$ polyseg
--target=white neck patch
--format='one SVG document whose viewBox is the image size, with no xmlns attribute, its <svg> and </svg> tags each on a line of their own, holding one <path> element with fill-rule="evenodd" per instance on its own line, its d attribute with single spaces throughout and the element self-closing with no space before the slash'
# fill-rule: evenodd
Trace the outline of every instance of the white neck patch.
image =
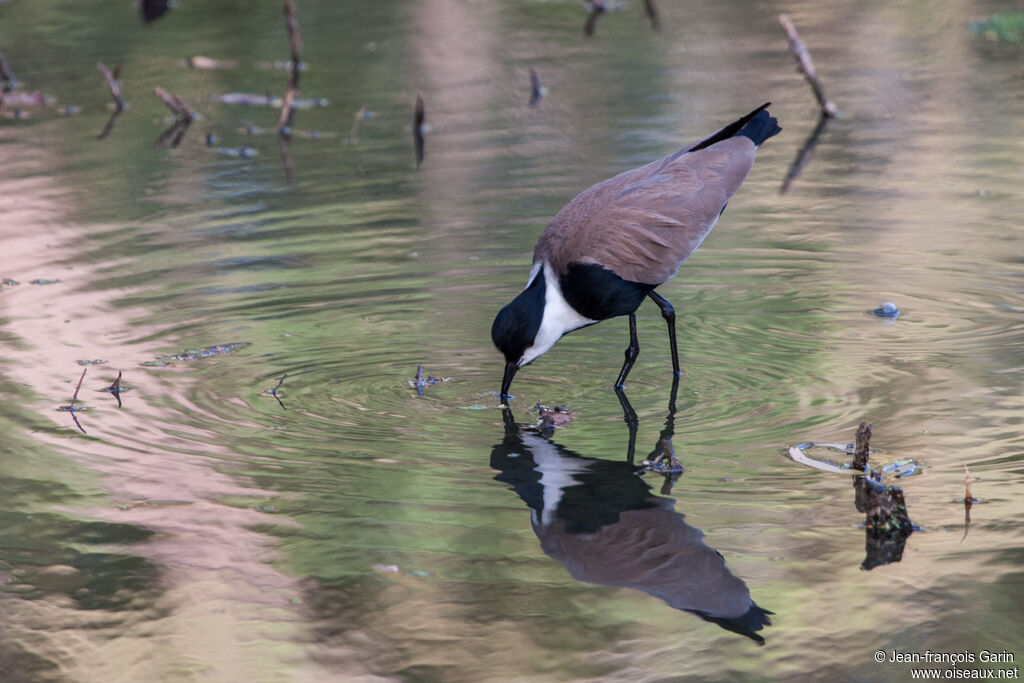
<svg viewBox="0 0 1024 683">
<path fill-rule="evenodd" d="M 535 264 L 531 272 L 531 283 L 542 268 L 545 282 L 545 305 L 541 324 L 532 346 L 526 349 L 519 363 L 519 367 L 526 365 L 547 351 L 566 333 L 598 321 L 583 316 L 570 306 L 563 296 L 556 274 L 547 262 Z"/>
</svg>

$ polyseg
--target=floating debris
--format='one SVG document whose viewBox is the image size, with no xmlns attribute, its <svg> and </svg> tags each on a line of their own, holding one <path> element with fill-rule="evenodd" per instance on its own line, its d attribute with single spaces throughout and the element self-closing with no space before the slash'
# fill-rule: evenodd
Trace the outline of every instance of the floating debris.
<svg viewBox="0 0 1024 683">
<path fill-rule="evenodd" d="M 234 92 L 212 97 L 213 101 L 222 104 L 278 108 L 282 106 L 283 99 L 271 93 L 260 94 Z M 328 98 L 295 98 L 291 106 L 295 109 L 309 109 L 326 107 L 330 104 Z"/>
<path fill-rule="evenodd" d="M 58 279 L 37 279 L 30 281 L 30 284 L 39 285 L 46 285 L 55 284 L 61 281 Z"/>
<path fill-rule="evenodd" d="M 204 70 L 231 69 L 238 67 L 238 60 L 220 60 L 207 57 L 201 55 L 198 55 L 187 58 L 186 65 L 190 68 Z"/>
<path fill-rule="evenodd" d="M 128 390 L 127 388 L 123 388 L 119 385 L 122 377 L 122 373 L 120 370 L 117 379 L 109 386 L 104 388 L 102 391 L 108 392 L 113 394 L 117 400 L 118 408 L 121 409 L 122 403 L 120 396 L 121 393 Z"/>
<path fill-rule="evenodd" d="M 291 61 L 287 61 L 277 60 L 279 61 L 265 62 L 259 62 L 255 65 L 261 69 L 267 70 L 290 71 L 294 69 L 295 67 Z M 297 71 L 304 72 L 308 70 L 308 63 L 300 61 L 297 66 Z"/>
<path fill-rule="evenodd" d="M 901 312 L 895 304 L 891 302 L 884 302 L 871 312 L 876 316 L 893 319 L 894 320 L 900 316 Z"/>
<path fill-rule="evenodd" d="M 372 569 L 381 573 L 390 574 L 397 574 L 401 572 L 398 566 L 393 564 L 387 565 L 380 564 L 376 564 L 371 566 Z"/>
<path fill-rule="evenodd" d="M 143 500 L 135 501 L 118 505 L 119 510 L 128 510 L 136 508 L 149 508 L 173 506 L 180 506 L 193 505 L 194 501 L 177 500 L 169 499 L 156 499 L 152 500 Z"/>
<path fill-rule="evenodd" d="M 640 463 L 640 467 L 648 471 L 663 474 L 671 474 L 684 473 L 686 469 L 676 455 L 670 438 L 662 438 L 654 452 L 646 459 Z"/>
<path fill-rule="evenodd" d="M 2 54 L 0 54 L 0 91 L 7 92 L 14 90 L 17 86 L 18 82 Z"/>
<path fill-rule="evenodd" d="M 76 361 L 80 366 L 99 365 L 104 364 L 108 362 L 107 360 L 99 359 L 93 359 L 91 360 L 80 360 Z"/>
<path fill-rule="evenodd" d="M 83 369 L 72 397 L 69 405 L 59 407 L 57 410 L 69 412 L 72 416 L 74 423 L 84 435 L 86 432 L 78 420 L 76 412 L 81 412 L 84 408 L 76 408 L 75 404 L 81 386 L 87 371 L 87 368 L 83 367 Z"/>
<path fill-rule="evenodd" d="M 241 158 L 245 159 L 255 157 L 258 153 L 255 148 L 248 146 L 241 146 L 243 147 L 233 148 L 220 147 L 215 150 L 218 154 L 225 156 L 236 158 Z"/>
<path fill-rule="evenodd" d="M 62 116 L 72 116 L 80 114 L 82 110 L 80 106 L 76 105 L 72 105 L 68 104 L 58 108 L 57 113 Z"/>
<path fill-rule="evenodd" d="M 660 23 L 657 9 L 653 0 L 644 0 L 645 14 L 649 20 L 654 31 L 660 31 Z"/>
<path fill-rule="evenodd" d="M 282 385 L 284 381 L 288 375 L 284 374 L 279 380 L 276 386 L 270 389 L 264 390 L 264 394 L 274 397 L 278 402 L 282 408 L 286 410 L 285 406 L 281 400 L 281 396 L 282 394 L 278 391 Z"/>
<path fill-rule="evenodd" d="M 538 402 L 534 407 L 538 415 L 538 426 L 542 432 L 549 434 L 555 429 L 565 427 L 575 419 L 576 414 L 566 406 L 560 405 L 550 408 L 544 406 Z"/>
<path fill-rule="evenodd" d="M 199 349 L 187 349 L 177 354 L 160 357 L 159 361 L 190 361 L 215 356 L 228 354 L 246 347 L 251 344 L 244 342 L 240 342 L 222 345 L 216 345 Z M 153 362 L 146 362 L 150 364 Z"/>
<path fill-rule="evenodd" d="M 21 107 L 36 108 L 40 108 L 48 106 L 55 102 L 56 98 L 37 90 L 33 92 L 10 91 L 0 92 L 0 105 L 13 109 Z"/>
<path fill-rule="evenodd" d="M 425 104 L 422 96 L 418 94 L 416 100 L 414 111 L 413 131 L 416 163 L 417 170 L 419 169 L 424 157 L 425 151 L 424 147 L 425 119 Z"/>
<path fill-rule="evenodd" d="M 5 278 L 0 283 L 4 286 L 16 286 L 20 284 L 20 283 L 14 280 L 9 278 Z"/>
<path fill-rule="evenodd" d="M 419 396 L 423 396 L 426 387 L 441 383 L 446 383 L 452 381 L 453 377 L 443 377 L 425 376 L 424 365 L 418 365 L 416 377 L 410 381 L 410 386 L 415 388 Z"/>
<path fill-rule="evenodd" d="M 544 95 L 547 95 L 547 90 L 542 84 L 538 74 L 533 68 L 529 68 L 529 72 L 531 87 L 531 95 L 528 104 L 531 108 L 536 107 Z"/>
<path fill-rule="evenodd" d="M 162 360 L 152 360 L 140 363 L 140 366 L 145 367 L 165 367 L 171 364 L 167 362 Z"/>
</svg>

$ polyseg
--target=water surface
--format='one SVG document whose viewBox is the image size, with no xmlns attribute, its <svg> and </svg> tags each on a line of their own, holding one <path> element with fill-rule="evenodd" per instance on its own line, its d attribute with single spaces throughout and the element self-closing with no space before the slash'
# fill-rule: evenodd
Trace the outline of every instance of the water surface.
<svg viewBox="0 0 1024 683">
<path fill-rule="evenodd" d="M 301 2 L 305 96 L 329 98 L 329 107 L 298 112 L 291 152 L 293 177 L 286 179 L 277 138 L 245 131 L 275 126 L 277 111 L 213 103 L 224 92 L 282 93 L 287 74 L 259 66 L 288 56 L 278 4 L 184 2 L 149 27 L 127 5 L 17 0 L 0 5 L 0 50 L 22 82 L 82 108 L 74 117 L 41 110 L 25 120 L 0 119 L 2 270 L 0 317 L 2 399 L 0 595 L 4 610 L 0 670 L 7 680 L 578 680 L 904 679 L 908 665 L 874 663 L 875 651 L 1011 651 L 1021 656 L 1022 317 L 1021 46 L 988 41 L 967 26 L 1004 8 L 988 1 L 924 10 L 914 3 L 660 3 L 662 32 L 652 32 L 637 2 L 599 19 L 593 39 L 582 37 L 583 12 L 576 2 Z M 533 244 L 551 215 L 588 184 L 664 155 L 770 99 L 781 126 L 711 236 L 663 292 L 677 307 L 684 372 L 671 421 L 672 444 L 687 470 L 667 494 L 658 475 L 637 476 L 627 464 L 629 433 L 612 384 L 628 337 L 621 319 L 569 336 L 515 379 L 512 422 L 496 406 L 502 361 L 488 339 L 492 316 L 525 284 Z M 849 479 L 806 468 L 785 457 L 785 447 L 812 440 L 847 442 L 861 419 L 873 422 L 878 464 L 913 456 L 924 473 L 900 481 L 916 531 L 897 561 L 865 571 L 865 535 Z M 666 437 L 671 381 L 663 320 L 650 304 L 639 311 L 640 356 L 627 391 L 638 417 L 637 463 Z M 785 10 L 800 28 L 842 118 L 829 123 L 806 170 L 783 196 L 778 189 L 818 115 L 775 20 Z M 676 544 L 672 585 L 620 575 L 650 535 Z M 169 120 L 152 87 L 178 92 L 202 114 L 175 150 L 153 147 Z M 111 113 L 95 62 L 120 63 L 128 109 L 105 140 L 95 140 Z M 570 406 L 576 419 L 548 439 L 531 428 L 533 404 Z M 417 93 L 427 102 L 426 158 L 417 173 L 409 124 Z M 240 61 L 236 69 L 204 71 L 183 66 L 192 54 Z M 445 381 L 418 395 L 410 384 L 419 364 Z M 166 357 L 236 342 L 246 346 L 191 361 Z M 549 89 L 537 108 L 528 108 L 530 67 Z M 964 464 L 978 498 L 965 525 Z M 204 145 L 209 132 L 226 148 L 252 147 L 246 159 Z M 903 311 L 894 322 L 870 314 L 887 300 Z M 75 415 L 57 409 L 67 405 L 86 366 Z M 123 407 L 105 390 L 122 371 Z M 354 111 L 372 110 L 348 145 Z M 759 611 L 737 614 L 747 597 Z"/>
</svg>

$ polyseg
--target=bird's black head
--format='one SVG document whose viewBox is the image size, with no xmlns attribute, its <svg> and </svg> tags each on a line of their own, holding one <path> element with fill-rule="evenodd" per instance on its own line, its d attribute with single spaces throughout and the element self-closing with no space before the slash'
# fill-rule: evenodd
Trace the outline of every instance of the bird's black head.
<svg viewBox="0 0 1024 683">
<path fill-rule="evenodd" d="M 506 367 L 501 390 L 501 400 L 506 402 L 508 389 L 516 370 L 520 367 L 525 351 L 533 345 L 542 322 L 545 302 L 545 286 L 543 274 L 538 273 L 529 286 L 511 302 L 500 310 L 492 325 L 491 334 L 494 345 L 505 355 Z"/>
</svg>

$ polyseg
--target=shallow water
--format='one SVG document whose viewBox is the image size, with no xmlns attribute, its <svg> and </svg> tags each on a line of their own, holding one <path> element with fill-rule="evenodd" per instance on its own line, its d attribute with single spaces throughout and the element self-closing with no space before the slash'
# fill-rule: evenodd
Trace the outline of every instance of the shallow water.
<svg viewBox="0 0 1024 683">
<path fill-rule="evenodd" d="M 1010 652 L 1022 658 L 1022 373 L 1024 354 L 1021 156 L 1024 113 L 1020 45 L 992 43 L 966 26 L 1003 8 L 984 1 L 924 10 L 913 3 L 660 4 L 662 32 L 652 33 L 637 2 L 599 19 L 593 40 L 581 37 L 584 14 L 576 2 L 301 2 L 306 97 L 328 97 L 330 106 L 297 113 L 296 128 L 321 134 L 291 141 L 292 179 L 286 179 L 276 137 L 246 133 L 246 126 L 274 127 L 277 111 L 213 103 L 223 92 L 281 93 L 287 75 L 257 65 L 288 57 L 277 4 L 182 2 L 157 23 L 142 27 L 130 6 L 17 0 L 0 4 L 0 50 L 21 82 L 82 108 L 74 117 L 38 110 L 27 120 L 0 119 L 0 221 L 4 246 L 0 290 L 0 444 L 0 604 L 0 676 L 6 680 L 575 680 L 907 679 L 911 665 L 874 662 L 874 652 Z M 492 315 L 525 284 L 533 243 L 554 212 L 587 185 L 670 152 L 769 99 L 784 131 L 761 149 L 755 168 L 700 251 L 660 291 L 677 306 L 684 372 L 668 434 L 671 376 L 663 320 L 650 304 L 638 313 L 641 354 L 627 392 L 638 417 L 637 463 L 669 436 L 686 471 L 667 494 L 658 475 L 637 476 L 625 463 L 630 435 L 612 384 L 628 337 L 621 319 L 570 335 L 515 379 L 514 427 L 496 407 L 502 362 L 488 339 Z M 912 456 L 924 473 L 898 481 L 916 525 L 899 560 L 865 571 L 865 534 L 849 480 L 787 459 L 785 447 L 809 441 L 848 442 L 861 419 L 873 422 L 876 465 Z M 816 123 L 814 99 L 793 66 L 775 16 L 785 9 L 799 26 L 842 118 L 829 123 L 805 172 L 780 196 L 787 169 Z M 176 150 L 153 147 L 169 120 L 153 86 L 179 93 L 202 114 Z M 110 114 L 96 62 L 119 63 L 128 108 L 105 140 L 95 140 Z M 575 419 L 547 440 L 530 426 L 535 403 L 568 405 Z M 426 100 L 426 158 L 416 172 L 409 124 L 417 92 Z M 187 70 L 183 60 L 195 54 L 241 62 L 232 70 Z M 246 346 L 201 358 L 150 363 L 185 351 L 241 342 Z M 448 381 L 418 394 L 410 384 L 418 366 Z M 550 91 L 535 109 L 527 107 L 531 66 Z M 202 140 L 209 131 L 224 148 L 253 147 L 251 158 L 223 155 Z M 663 569 L 625 575 L 633 559 L 662 558 Z M 353 113 L 363 105 L 373 112 L 347 144 Z M 903 311 L 894 322 L 870 313 L 886 300 Z M 964 464 L 976 503 L 965 526 Z M 74 414 L 63 411 L 86 367 Z M 123 407 L 107 391 L 120 370 Z M 748 600 L 771 615 L 735 613 Z"/>
</svg>

